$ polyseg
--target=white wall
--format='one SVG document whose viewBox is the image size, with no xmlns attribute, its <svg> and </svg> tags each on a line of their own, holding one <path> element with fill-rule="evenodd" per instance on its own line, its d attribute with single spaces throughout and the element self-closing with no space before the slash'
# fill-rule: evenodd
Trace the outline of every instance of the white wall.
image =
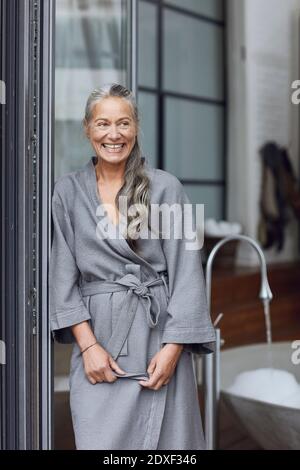
<svg viewBox="0 0 300 470">
<path fill-rule="evenodd" d="M 259 203 L 261 179 L 261 164 L 258 150 L 265 141 L 274 140 L 281 145 L 288 147 L 293 164 L 297 174 L 299 167 L 299 107 L 291 104 L 291 83 L 299 77 L 299 52 L 298 48 L 300 0 L 228 0 L 228 53 L 229 93 L 228 100 L 229 108 L 228 171 L 228 220 L 242 223 L 245 234 L 257 239 L 257 226 L 259 218 Z M 268 261 L 288 261 L 300 256 L 297 252 L 298 236 L 298 224 L 294 221 L 286 231 L 285 249 L 279 254 L 273 249 L 265 252 Z M 257 264 L 257 258 L 253 250 L 243 245 L 239 254 L 239 264 Z"/>
</svg>

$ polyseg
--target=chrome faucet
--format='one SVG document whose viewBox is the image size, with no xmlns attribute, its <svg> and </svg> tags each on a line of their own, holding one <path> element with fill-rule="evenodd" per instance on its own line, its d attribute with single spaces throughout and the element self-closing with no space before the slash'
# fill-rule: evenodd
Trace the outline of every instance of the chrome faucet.
<svg viewBox="0 0 300 470">
<path fill-rule="evenodd" d="M 211 450 L 215 449 L 217 444 L 218 422 L 218 408 L 220 393 L 220 378 L 219 374 L 220 368 L 220 328 L 216 329 L 216 345 L 214 353 L 203 355 L 202 381 L 204 389 L 205 414 L 204 419 L 204 427 L 207 450 Z M 212 267 L 214 258 L 221 247 L 228 242 L 232 240 L 237 240 L 246 241 L 255 248 L 259 256 L 261 271 L 261 284 L 259 296 L 265 306 L 272 300 L 273 296 L 269 284 L 267 276 L 267 268 L 264 254 L 258 243 L 249 237 L 244 235 L 232 235 L 220 240 L 213 248 L 208 258 L 206 268 L 206 289 L 208 309 L 211 312 L 211 289 Z"/>
</svg>

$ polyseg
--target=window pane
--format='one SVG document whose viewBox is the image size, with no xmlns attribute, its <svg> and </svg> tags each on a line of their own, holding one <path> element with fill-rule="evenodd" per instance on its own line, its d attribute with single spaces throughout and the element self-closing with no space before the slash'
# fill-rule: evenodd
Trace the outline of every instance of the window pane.
<svg viewBox="0 0 300 470">
<path fill-rule="evenodd" d="M 166 98 L 165 145 L 165 157 L 166 169 L 180 178 L 189 179 L 215 179 L 219 180 L 224 178 L 223 169 L 224 139 L 224 107 L 185 100 L 172 98 Z"/>
<path fill-rule="evenodd" d="M 149 162 L 151 166 L 157 167 L 157 124 L 157 99 L 155 94 L 149 93 L 139 92 L 138 97 L 138 104 L 140 115 L 141 129 L 140 136 L 140 140 L 143 153 L 146 157 Z"/>
<path fill-rule="evenodd" d="M 94 151 L 89 146 L 82 133 L 81 122 L 84 116 L 84 109 L 88 96 L 93 89 L 109 82 L 116 82 L 127 85 L 127 25 L 126 0 L 91 0 L 87 1 L 79 0 L 58 0 L 56 4 L 56 54 L 55 87 L 56 151 L 55 177 L 72 169 L 79 168 Z"/>
<path fill-rule="evenodd" d="M 215 186 L 195 185 L 191 185 L 183 184 L 187 195 L 189 197 L 192 204 L 204 204 L 204 221 L 208 218 L 214 218 L 217 220 L 221 220 L 224 216 L 223 212 L 223 208 L 224 190 L 223 186 Z"/>
<path fill-rule="evenodd" d="M 56 67 L 65 67 L 101 69 L 122 69 L 124 65 L 124 44 L 126 43 L 125 16 L 124 1 L 120 0 L 112 0 L 108 2 L 101 0 L 90 0 L 87 2 L 77 1 L 60 0 L 56 3 L 57 7 L 56 24 Z"/>
<path fill-rule="evenodd" d="M 184 2 L 181 0 L 166 0 L 165 4 L 166 3 L 174 5 L 209 17 L 215 19 L 219 20 L 223 20 L 224 16 L 224 0 L 184 0 Z"/>
<path fill-rule="evenodd" d="M 80 121 L 56 121 L 55 126 L 55 174 L 58 176 L 80 168 L 81 165 L 88 161 L 90 156 L 94 155 L 94 150 L 90 145 L 88 140 L 85 136 L 83 128 Z M 70 136 L 72 136 L 72 140 L 70 140 Z"/>
<path fill-rule="evenodd" d="M 156 52 L 157 48 L 157 6 L 141 1 L 140 1 L 138 7 L 139 12 L 138 49 L 138 80 L 140 86 L 146 86 L 155 87 L 157 82 L 157 56 Z"/>
<path fill-rule="evenodd" d="M 224 32 L 222 27 L 208 23 L 171 11 L 165 10 L 164 15 L 164 50 L 163 85 L 165 90 L 192 94 L 213 99 L 223 100 L 224 96 L 224 79 L 223 48 Z M 177 65 L 180 59 L 180 67 Z"/>
</svg>

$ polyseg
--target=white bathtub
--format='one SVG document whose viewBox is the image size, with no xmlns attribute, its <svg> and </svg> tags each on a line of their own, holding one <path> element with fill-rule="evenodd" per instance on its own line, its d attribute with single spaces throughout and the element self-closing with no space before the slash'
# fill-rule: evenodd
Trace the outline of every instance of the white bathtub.
<svg viewBox="0 0 300 470">
<path fill-rule="evenodd" d="M 225 390 L 233 383 L 235 377 L 241 372 L 270 366 L 267 359 L 267 344 L 255 344 L 255 345 L 233 348 L 221 352 L 221 376 L 220 380 L 221 390 L 221 397 L 231 411 L 251 436 L 262 448 L 270 450 L 281 449 L 300 450 L 300 410 L 234 395 Z M 279 342 L 272 345 L 273 367 L 276 369 L 281 369 L 292 373 L 300 384 L 300 365 L 295 365 L 292 363 L 291 356 L 294 351 L 291 347 L 291 342 Z"/>
</svg>

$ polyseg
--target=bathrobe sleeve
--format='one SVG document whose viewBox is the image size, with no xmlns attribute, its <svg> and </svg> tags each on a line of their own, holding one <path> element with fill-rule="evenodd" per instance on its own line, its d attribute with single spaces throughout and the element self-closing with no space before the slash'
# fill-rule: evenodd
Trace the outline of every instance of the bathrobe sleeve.
<svg viewBox="0 0 300 470">
<path fill-rule="evenodd" d="M 166 258 L 169 281 L 169 297 L 167 311 L 168 315 L 164 327 L 162 339 L 162 344 L 171 343 L 181 343 L 186 351 L 197 354 L 205 354 L 213 352 L 215 347 L 215 331 L 211 321 L 210 314 L 208 310 L 204 278 L 201 257 L 201 246 L 199 241 L 199 249 L 188 250 L 186 243 L 191 244 L 191 240 L 187 239 L 183 229 L 185 217 L 173 217 L 171 224 L 171 236 L 162 240 L 164 253 Z M 178 203 L 183 210 L 185 204 L 190 204 L 190 201 L 184 190 L 183 185 L 176 177 L 171 183 L 167 198 L 169 204 Z M 174 235 L 174 229 L 176 225 L 182 227 L 182 237 L 177 239 Z M 196 226 L 194 213 L 189 219 L 194 232 Z"/>
<path fill-rule="evenodd" d="M 68 212 L 65 208 L 62 200 L 58 193 L 54 190 L 52 202 L 53 237 L 50 260 L 49 281 L 50 297 L 49 301 L 50 305 L 50 323 L 53 336 L 59 343 L 71 343 L 76 341 L 69 326 L 91 319 L 91 317 L 82 299 L 78 284 L 80 273 L 74 255 L 74 234 Z"/>
</svg>

